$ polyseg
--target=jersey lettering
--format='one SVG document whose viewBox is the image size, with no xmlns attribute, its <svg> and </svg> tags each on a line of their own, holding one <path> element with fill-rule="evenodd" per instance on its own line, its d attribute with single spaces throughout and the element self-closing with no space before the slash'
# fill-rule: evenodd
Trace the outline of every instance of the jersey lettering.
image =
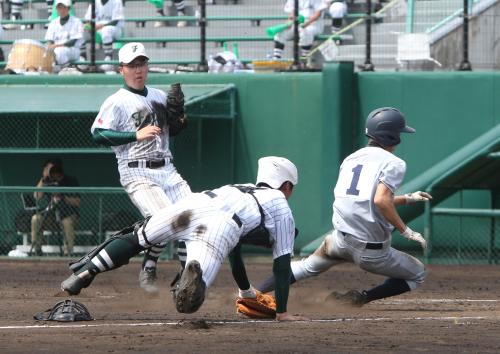
<svg viewBox="0 0 500 354">
<path fill-rule="evenodd" d="M 363 167 L 363 165 L 359 164 L 357 165 L 352 170 L 353 174 L 353 178 L 352 178 L 350 187 L 346 190 L 346 194 L 349 195 L 354 195 L 358 196 L 360 192 L 360 191 L 356 188 L 359 181 L 360 174 Z"/>
</svg>

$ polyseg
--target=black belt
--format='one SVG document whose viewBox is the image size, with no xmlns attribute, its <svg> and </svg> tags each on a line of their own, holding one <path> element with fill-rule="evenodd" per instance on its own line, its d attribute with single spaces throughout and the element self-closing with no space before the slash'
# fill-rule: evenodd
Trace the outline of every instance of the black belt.
<svg viewBox="0 0 500 354">
<path fill-rule="evenodd" d="M 379 249 L 383 249 L 383 243 L 366 243 L 366 249 L 371 249 L 375 250 Z"/>
<path fill-rule="evenodd" d="M 240 229 L 242 225 L 242 223 L 240 219 L 237 214 L 233 214 L 232 218 L 238 226 Z"/>
<path fill-rule="evenodd" d="M 232 218 L 238 226 L 240 229 L 242 225 L 242 222 L 238 215 L 237 214 L 233 214 Z M 215 193 L 211 191 L 204 191 L 203 193 L 210 197 L 210 198 L 214 198 L 217 197 L 216 193 Z"/>
<path fill-rule="evenodd" d="M 383 249 L 384 243 L 376 243 L 366 242 L 366 246 L 365 247 L 366 249 L 370 249 L 374 250 Z M 346 236 L 346 233 L 342 232 L 340 233 L 344 236 Z"/>
<path fill-rule="evenodd" d="M 205 194 L 211 198 L 215 198 L 217 196 L 214 192 L 210 191 L 204 191 L 203 193 Z"/>
<path fill-rule="evenodd" d="M 159 168 L 165 166 L 165 159 L 161 160 L 151 160 L 145 161 L 145 164 L 146 168 L 150 168 L 152 169 Z M 139 161 L 133 161 L 128 163 L 128 167 L 132 168 L 136 168 L 139 167 Z"/>
</svg>

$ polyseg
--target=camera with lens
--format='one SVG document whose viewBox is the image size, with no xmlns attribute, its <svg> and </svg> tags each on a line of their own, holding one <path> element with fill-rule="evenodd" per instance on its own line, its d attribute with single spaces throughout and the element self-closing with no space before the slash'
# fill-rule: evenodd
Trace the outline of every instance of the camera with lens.
<svg viewBox="0 0 500 354">
<path fill-rule="evenodd" d="M 63 172 L 61 167 L 56 165 L 52 165 L 49 169 L 47 178 L 44 178 L 43 183 L 44 186 L 58 186 Z"/>
</svg>

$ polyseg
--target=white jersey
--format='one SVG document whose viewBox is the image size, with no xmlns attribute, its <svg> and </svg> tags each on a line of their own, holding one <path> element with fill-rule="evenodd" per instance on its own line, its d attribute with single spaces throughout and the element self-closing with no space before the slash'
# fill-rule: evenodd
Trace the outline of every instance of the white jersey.
<svg viewBox="0 0 500 354">
<path fill-rule="evenodd" d="M 68 21 L 63 25 L 61 25 L 60 16 L 50 22 L 45 36 L 45 40 L 54 42 L 54 44 L 63 44 L 71 40 L 76 40 L 74 47 L 80 47 L 83 41 L 83 25 L 81 21 L 77 18 L 73 16 L 69 16 Z"/>
<path fill-rule="evenodd" d="M 145 140 L 140 142 L 136 141 L 130 143 L 112 147 L 116 155 L 119 165 L 125 164 L 129 161 L 144 160 L 160 160 L 165 158 L 171 159 L 172 155 L 169 149 L 169 132 L 167 122 L 153 111 L 153 104 L 165 104 L 166 100 L 166 93 L 160 90 L 146 86 L 147 96 L 135 93 L 123 87 L 105 100 L 91 128 L 92 134 L 96 128 L 126 132 L 134 132 L 146 126 L 153 125 L 162 128 L 162 132 L 154 138 Z"/>
<path fill-rule="evenodd" d="M 324 11 L 328 6 L 324 0 L 299 0 L 299 15 L 303 15 L 306 20 L 312 16 L 318 11 Z M 291 15 L 294 11 L 294 0 L 287 0 L 284 8 L 284 12 Z"/>
<path fill-rule="evenodd" d="M 118 21 L 116 27 L 123 27 L 124 23 L 124 13 L 123 9 L 122 0 L 108 0 L 104 5 L 101 0 L 95 0 L 95 4 L 96 24 L 104 24 L 108 23 L 112 21 Z M 85 15 L 85 18 L 88 22 L 91 18 L 91 7 L 90 4 Z"/>
<path fill-rule="evenodd" d="M 391 153 L 379 147 L 365 147 L 348 156 L 341 165 L 338 180 L 334 190 L 333 216 L 332 220 L 335 229 L 341 232 L 352 235 L 361 240 L 368 242 L 383 242 L 389 240 L 393 227 L 380 213 L 374 203 L 374 196 L 379 183 L 384 183 L 394 194 L 402 183 L 406 170 L 405 162 Z"/>
<path fill-rule="evenodd" d="M 295 234 L 295 224 L 292 212 L 284 195 L 281 191 L 268 188 L 263 188 L 254 190 L 254 195 L 264 211 L 264 220 L 265 226 L 269 233 L 272 246 L 274 259 L 287 254 L 293 254 Z M 237 214 L 242 223 L 243 230 L 242 235 L 245 235 L 259 225 L 261 221 L 261 215 L 257 204 L 252 196 L 248 193 L 244 193 L 230 185 L 228 185 L 211 191 L 217 196 L 213 200 L 221 209 Z M 247 184 L 243 186 L 255 186 L 251 184 Z"/>
</svg>

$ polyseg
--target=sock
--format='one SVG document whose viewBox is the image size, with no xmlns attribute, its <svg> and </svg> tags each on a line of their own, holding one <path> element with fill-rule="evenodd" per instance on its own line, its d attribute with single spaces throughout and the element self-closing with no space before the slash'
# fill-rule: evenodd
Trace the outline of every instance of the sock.
<svg viewBox="0 0 500 354">
<path fill-rule="evenodd" d="M 179 241 L 177 247 L 177 255 L 179 260 L 181 264 L 182 269 L 184 269 L 186 264 L 187 254 L 186 246 L 185 242 L 181 241 Z"/>
<path fill-rule="evenodd" d="M 183 0 L 175 0 L 173 1 L 177 11 L 178 15 L 184 15 L 185 3 L 185 1 Z"/>
<path fill-rule="evenodd" d="M 155 268 L 157 267 L 157 263 L 160 256 L 166 245 L 155 245 L 145 251 L 145 255 L 144 256 L 142 265 L 142 269 L 149 268 Z"/>
<path fill-rule="evenodd" d="M 112 59 L 113 53 L 113 46 L 112 48 L 113 43 L 111 42 L 109 43 L 103 43 L 103 46 L 105 57 L 110 57 L 108 58 Z"/>
<path fill-rule="evenodd" d="M 312 48 L 312 46 L 303 46 L 301 47 L 300 48 L 300 55 L 302 60 L 307 60 L 307 57 L 310 52 Z"/>
<path fill-rule="evenodd" d="M 285 45 L 282 43 L 275 41 L 274 43 L 273 58 L 276 59 L 281 59 Z"/>
<path fill-rule="evenodd" d="M 373 301 L 379 299 L 385 298 L 402 294 L 411 290 L 406 281 L 402 279 L 388 278 L 384 283 L 369 290 L 364 292 L 367 296 L 368 302 Z"/>
</svg>

